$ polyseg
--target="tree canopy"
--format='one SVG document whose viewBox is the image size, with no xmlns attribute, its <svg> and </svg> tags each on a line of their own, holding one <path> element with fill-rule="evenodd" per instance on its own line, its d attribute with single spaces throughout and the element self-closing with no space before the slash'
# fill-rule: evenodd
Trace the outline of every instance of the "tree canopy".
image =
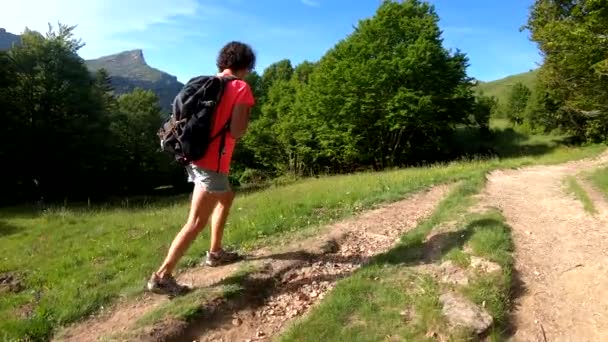
<svg viewBox="0 0 608 342">
<path fill-rule="evenodd" d="M 531 38 L 538 44 L 544 59 L 539 76 L 540 81 L 537 107 L 535 111 L 536 121 L 542 122 L 550 129 L 559 128 L 582 139 L 595 142 L 606 141 L 608 134 L 608 2 L 601 0 L 536 0 L 532 6 L 527 27 L 532 33 Z"/>
</svg>

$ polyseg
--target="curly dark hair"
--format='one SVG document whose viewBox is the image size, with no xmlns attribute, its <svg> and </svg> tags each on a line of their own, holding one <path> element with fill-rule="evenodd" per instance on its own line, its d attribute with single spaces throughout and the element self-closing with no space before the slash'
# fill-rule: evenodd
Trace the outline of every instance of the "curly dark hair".
<svg viewBox="0 0 608 342">
<path fill-rule="evenodd" d="M 217 58 L 217 66 L 219 70 L 230 69 L 234 71 L 241 70 L 253 70 L 255 66 L 256 58 L 254 51 L 250 46 L 241 42 L 233 41 L 228 43 L 221 49 Z"/>
</svg>

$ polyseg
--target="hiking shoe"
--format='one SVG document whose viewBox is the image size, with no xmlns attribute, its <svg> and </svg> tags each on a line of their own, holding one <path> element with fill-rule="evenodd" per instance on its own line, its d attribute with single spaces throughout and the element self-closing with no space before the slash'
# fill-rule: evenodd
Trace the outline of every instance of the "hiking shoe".
<svg viewBox="0 0 608 342">
<path fill-rule="evenodd" d="M 182 285 L 178 283 L 172 275 L 165 275 L 162 279 L 155 274 L 153 274 L 148 281 L 146 286 L 148 290 L 154 293 L 161 294 L 165 294 L 171 296 L 175 296 L 186 293 L 190 290 L 188 286 Z"/>
<path fill-rule="evenodd" d="M 204 264 L 208 266 L 213 267 L 234 262 L 242 259 L 242 256 L 235 252 L 229 252 L 221 249 L 217 252 L 212 253 L 207 251 L 206 258 Z"/>
</svg>

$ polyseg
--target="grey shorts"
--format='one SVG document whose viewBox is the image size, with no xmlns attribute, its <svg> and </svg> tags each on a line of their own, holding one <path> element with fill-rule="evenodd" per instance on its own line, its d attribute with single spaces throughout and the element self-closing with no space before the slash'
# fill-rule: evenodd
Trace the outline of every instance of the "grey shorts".
<svg viewBox="0 0 608 342">
<path fill-rule="evenodd" d="M 227 175 L 219 173 L 206 169 L 201 168 L 193 165 L 186 166 L 186 171 L 188 175 L 188 181 L 201 184 L 205 189 L 206 191 L 211 192 L 218 193 L 231 191 L 231 187 Z"/>
</svg>

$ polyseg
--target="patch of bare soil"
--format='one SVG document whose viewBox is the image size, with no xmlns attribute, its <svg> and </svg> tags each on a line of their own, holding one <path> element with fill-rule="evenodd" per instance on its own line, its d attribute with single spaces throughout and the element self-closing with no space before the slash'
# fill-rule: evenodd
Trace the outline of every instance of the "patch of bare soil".
<svg viewBox="0 0 608 342">
<path fill-rule="evenodd" d="M 608 163 L 608 153 L 597 158 L 551 166 L 540 166 L 514 170 L 495 171 L 489 175 L 487 186 L 482 197 L 486 204 L 500 208 L 512 229 L 515 246 L 515 266 L 522 285 L 514 306 L 513 321 L 515 330 L 513 338 L 518 341 L 608 341 L 608 226 L 605 217 L 594 217 L 585 212 L 581 203 L 566 192 L 562 184 L 564 177 L 592 169 Z M 603 200 L 595 196 L 594 201 Z"/>
<path fill-rule="evenodd" d="M 336 281 L 348 275 L 369 261 L 372 257 L 390 249 L 404 232 L 415 227 L 422 219 L 426 218 L 449 190 L 450 186 L 439 186 L 414 195 L 404 200 L 381 207 L 344 221 L 324 227 L 317 236 L 301 241 L 297 241 L 279 249 L 262 249 L 255 252 L 244 261 L 253 264 L 259 270 L 240 280 L 243 292 L 234 298 L 217 300 L 210 303 L 202 303 L 200 318 L 185 328 L 183 322 L 164 321 L 149 329 L 138 340 L 160 341 L 164 340 L 187 341 L 254 341 L 267 340 L 280 331 L 295 318 L 304 315 L 334 287 Z M 134 301 L 124 301 L 101 313 L 67 329 L 58 336 L 59 340 L 76 341 L 95 341 L 106 335 L 130 331 L 135 321 L 146 313 L 159 307 L 169 299 L 163 297 L 146 294 Z M 192 269 L 177 277 L 181 280 L 198 288 L 219 284 L 234 273 L 242 262 L 218 268 L 200 268 Z"/>
<path fill-rule="evenodd" d="M 18 274 L 10 272 L 0 273 L 0 294 L 5 293 L 17 293 L 21 291 L 25 288 L 20 276 Z"/>
</svg>

